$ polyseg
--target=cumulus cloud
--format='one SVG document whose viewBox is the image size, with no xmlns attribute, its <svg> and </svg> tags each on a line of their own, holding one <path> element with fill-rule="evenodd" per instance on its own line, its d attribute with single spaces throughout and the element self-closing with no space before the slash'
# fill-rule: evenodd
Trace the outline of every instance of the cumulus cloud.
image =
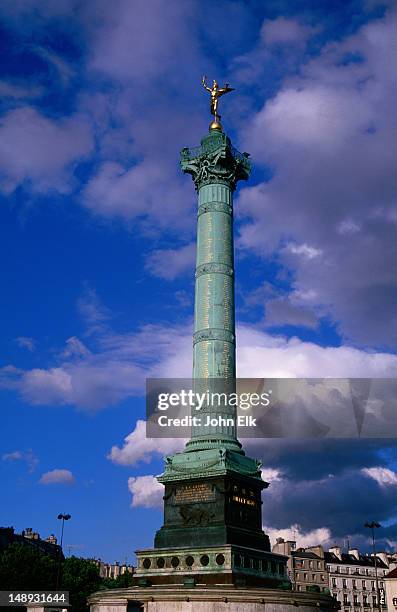
<svg viewBox="0 0 397 612">
<path fill-rule="evenodd" d="M 42 475 L 39 481 L 40 484 L 45 485 L 62 484 L 71 485 L 75 484 L 75 478 L 72 473 L 72 472 L 66 469 L 54 469 L 47 472 Z"/>
<path fill-rule="evenodd" d="M 183 446 L 186 441 L 182 439 L 162 438 L 146 438 L 146 421 L 138 420 L 133 431 L 125 438 L 123 447 L 113 446 L 108 457 L 113 463 L 121 465 L 134 465 L 141 461 L 148 463 L 157 455 L 162 456 L 174 453 L 183 450 Z"/>
<path fill-rule="evenodd" d="M 189 1 L 170 5 L 166 0 L 154 0 L 149 4 L 141 0 L 137 0 L 132 8 L 129 0 L 118 0 L 111 7 L 105 2 L 101 2 L 99 7 L 100 25 L 93 33 L 93 39 L 90 51 L 90 68 L 122 82 L 139 80 L 139 86 L 145 80 L 153 83 L 156 77 L 174 66 L 175 58 L 183 53 L 186 61 L 192 60 L 196 52 L 196 42 L 189 30 L 189 19 L 193 14 L 195 4 Z M 133 53 L 131 46 L 133 40 Z"/>
<path fill-rule="evenodd" d="M 134 507 L 142 507 L 146 508 L 161 507 L 163 503 L 164 487 L 154 476 L 148 475 L 145 476 L 133 477 L 128 478 L 128 488 L 132 495 L 131 506 Z"/>
<path fill-rule="evenodd" d="M 294 524 L 289 527 L 277 530 L 270 526 L 263 525 L 264 530 L 270 536 L 271 546 L 276 543 L 277 538 L 282 538 L 286 541 L 295 541 L 297 548 L 302 547 L 308 547 L 318 545 L 328 546 L 331 541 L 331 533 L 329 529 L 325 527 L 321 527 L 303 532 L 298 524 Z"/>
<path fill-rule="evenodd" d="M 263 480 L 267 482 L 275 481 L 276 480 L 280 480 L 282 476 L 279 470 L 278 470 L 274 468 L 267 468 L 261 470 Z"/>
<path fill-rule="evenodd" d="M 358 469 L 346 466 L 337 474 L 325 474 L 319 478 L 312 477 L 309 470 L 299 478 L 286 477 L 275 481 L 263 492 L 264 508 L 263 520 L 265 525 L 272 529 L 275 536 L 283 529 L 290 531 L 291 527 L 296 521 L 296 516 L 299 515 L 299 531 L 304 534 L 319 529 L 320 533 L 315 535 L 321 540 L 321 532 L 325 540 L 329 540 L 329 532 L 338 541 L 349 534 L 358 538 L 367 537 L 363 533 L 363 526 L 370 516 L 376 516 L 380 523 L 389 521 L 395 514 L 397 508 L 394 487 L 381 487 L 373 478 L 369 478 Z M 397 525 L 389 525 L 383 534 L 383 538 L 391 538 L 396 536 Z M 311 546 L 317 542 L 309 538 L 307 541 Z M 294 459 L 290 454 L 289 462 L 291 467 Z M 321 459 L 326 457 L 325 453 L 321 453 Z M 324 527 L 328 533 L 322 531 Z"/>
<path fill-rule="evenodd" d="M 169 168 L 168 164 L 154 159 L 149 159 L 133 166 L 127 167 L 116 162 L 108 161 L 102 165 L 96 175 L 91 178 L 84 191 L 83 202 L 93 213 L 106 217 L 120 217 L 127 221 L 150 218 L 153 225 L 147 228 L 151 233 L 155 232 L 158 225 L 163 230 L 166 224 L 169 228 L 173 225 L 180 227 L 187 224 L 187 212 L 183 202 L 190 201 L 186 182 L 176 177 L 174 168 Z"/>
<path fill-rule="evenodd" d="M 321 544 L 326 547 L 336 541 L 340 541 L 348 535 L 352 544 L 363 548 L 367 546 L 367 534 L 363 533 L 363 525 L 369 516 L 377 516 L 380 521 L 388 522 L 397 509 L 393 486 L 380 486 L 374 477 L 364 473 L 360 465 L 365 458 L 377 461 L 377 476 L 382 469 L 382 478 L 390 478 L 389 469 L 379 467 L 379 448 L 360 441 L 360 446 L 344 442 L 337 444 L 329 440 L 329 448 L 313 445 L 312 454 L 306 453 L 307 441 L 298 443 L 284 440 L 284 454 L 280 453 L 281 444 L 274 445 L 270 440 L 270 446 L 279 452 L 279 456 L 272 455 L 268 440 L 261 448 L 263 457 L 271 463 L 280 460 L 284 468 L 268 467 L 262 470 L 262 477 L 271 484 L 263 493 L 263 512 L 264 530 L 269 534 L 273 545 L 278 537 L 296 541 L 298 546 L 310 546 Z M 131 506 L 162 507 L 163 488 L 152 475 L 128 479 L 128 485 L 133 497 Z M 380 546 L 396 540 L 397 525 L 392 524 L 383 528 Z M 294 463 L 306 461 L 305 469 L 294 472 Z M 316 464 L 323 464 L 323 474 L 318 473 Z M 246 450 L 251 453 L 252 449 L 248 443 Z M 327 473 L 327 469 L 334 469 L 334 473 Z M 344 456 L 339 461 L 338 452 Z M 316 468 L 310 473 L 310 465 Z"/>
<path fill-rule="evenodd" d="M 153 275 L 166 280 L 173 280 L 186 272 L 192 273 L 195 264 L 196 248 L 195 243 L 191 243 L 178 249 L 164 249 L 156 250 L 149 254 L 145 266 L 146 269 Z"/>
<path fill-rule="evenodd" d="M 395 317 L 396 285 L 393 271 L 397 264 L 394 212 L 397 186 L 394 168 L 397 126 L 393 109 L 397 85 L 397 78 L 388 68 L 396 52 L 394 33 L 397 21 L 396 11 L 389 11 L 384 18 L 370 22 L 349 38 L 325 46 L 320 55 L 302 66 L 300 74 L 286 79 L 280 89 L 253 118 L 251 129 L 244 129 L 243 146 L 252 152 L 255 161 L 271 167 L 272 175 L 269 181 L 241 189 L 238 210 L 251 219 L 243 224 L 238 242 L 240 248 L 250 250 L 265 257 L 278 252 L 280 262 L 293 273 L 292 292 L 312 293 L 312 300 L 306 306 L 321 307 L 338 325 L 342 336 L 351 343 L 368 347 L 396 347 L 397 321 Z"/>
<path fill-rule="evenodd" d="M 90 411 L 113 405 L 129 397 L 144 394 L 144 378 L 151 377 L 190 378 L 192 365 L 191 342 L 191 326 L 146 325 L 135 333 L 117 334 L 109 331 L 95 338 L 95 346 L 91 349 L 76 338 L 68 342 L 65 350 L 61 353 L 62 363 L 53 367 L 23 370 L 10 365 L 0 368 L 0 387 L 18 390 L 26 402 L 45 405 L 70 404 Z M 294 338 L 288 339 L 283 336 L 273 336 L 250 326 L 244 325 L 237 328 L 238 345 L 237 376 L 244 378 L 300 378 L 330 377 L 337 378 L 380 378 L 395 377 L 397 370 L 397 356 L 389 353 L 371 353 L 347 346 L 326 347 Z"/>
<path fill-rule="evenodd" d="M 17 186 L 28 182 L 33 191 L 44 192 L 53 189 L 63 193 L 69 192 L 73 185 L 73 178 L 70 170 L 72 164 L 85 157 L 92 151 L 93 143 L 90 126 L 86 119 L 78 115 L 55 121 L 44 116 L 31 107 L 22 107 L 10 111 L 0 119 L 0 187 L 4 193 L 9 193 L 15 190 Z"/>
<path fill-rule="evenodd" d="M 369 468 L 363 468 L 362 473 L 375 480 L 381 487 L 396 486 L 397 484 L 397 473 L 388 468 L 382 467 L 373 467 Z"/>
</svg>

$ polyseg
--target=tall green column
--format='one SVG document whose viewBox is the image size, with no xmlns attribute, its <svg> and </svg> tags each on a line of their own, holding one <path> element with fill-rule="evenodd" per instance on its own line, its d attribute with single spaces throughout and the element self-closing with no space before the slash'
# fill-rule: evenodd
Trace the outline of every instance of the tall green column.
<svg viewBox="0 0 397 612">
<path fill-rule="evenodd" d="M 209 401 L 200 410 L 201 424 L 192 429 L 191 437 L 183 452 L 166 457 L 164 473 L 157 479 L 165 485 L 164 504 L 164 524 L 156 534 L 155 549 L 179 546 L 213 546 L 226 545 L 246 546 L 268 552 L 270 548 L 269 539 L 262 529 L 261 510 L 261 491 L 268 486 L 261 478 L 261 462 L 246 456 L 237 438 L 235 424 L 236 410 L 234 406 Z M 214 129 L 211 124 L 209 134 L 202 139 L 200 146 L 192 149 L 184 148 L 181 153 L 181 165 L 184 172 L 191 174 L 198 194 L 197 251 L 195 295 L 195 324 L 193 342 L 193 385 L 199 392 L 231 393 L 236 386 L 233 221 L 233 194 L 238 180 L 248 178 L 250 171 L 249 154 L 241 154 L 232 147 L 230 139 L 221 131 L 219 123 L 215 123 L 218 127 Z M 214 418 L 214 423 L 207 424 L 207 416 Z"/>
<path fill-rule="evenodd" d="M 202 139 L 200 147 L 193 149 L 182 149 L 181 164 L 183 171 L 192 175 L 198 194 L 198 208 L 195 300 L 195 322 L 193 342 L 193 379 L 200 390 L 233 392 L 236 372 L 235 346 L 234 261 L 233 232 L 233 194 L 238 180 L 249 178 L 250 166 L 247 154 L 240 154 L 232 146 L 229 138 L 219 129 L 212 129 L 208 135 Z M 188 450 L 202 449 L 221 446 L 238 451 L 241 447 L 237 440 L 235 426 L 228 424 L 214 426 L 200 426 L 192 429 L 192 439 L 187 445 Z M 207 405 L 202 411 L 203 419 L 207 416 L 235 420 L 235 407 Z"/>
</svg>

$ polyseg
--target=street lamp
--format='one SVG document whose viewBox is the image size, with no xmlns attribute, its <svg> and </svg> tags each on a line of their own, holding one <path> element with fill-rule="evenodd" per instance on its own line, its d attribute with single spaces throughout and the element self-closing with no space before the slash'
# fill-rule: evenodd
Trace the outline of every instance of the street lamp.
<svg viewBox="0 0 397 612">
<path fill-rule="evenodd" d="M 62 514 L 62 513 L 57 516 L 58 520 L 62 520 L 61 537 L 60 543 L 60 547 L 58 551 L 58 565 L 57 570 L 56 587 L 56 591 L 58 591 L 59 585 L 61 558 L 63 541 L 64 529 L 64 525 L 65 521 L 67 521 L 71 518 L 71 514 Z"/>
<path fill-rule="evenodd" d="M 370 529 L 372 534 L 372 540 L 374 560 L 375 574 L 376 587 L 377 597 L 377 606 L 380 611 L 380 607 L 381 609 L 380 602 L 380 594 L 378 581 L 377 564 L 377 559 L 375 545 L 375 529 L 382 527 L 379 523 L 375 521 L 370 522 L 366 522 L 364 526 L 365 527 Z"/>
</svg>

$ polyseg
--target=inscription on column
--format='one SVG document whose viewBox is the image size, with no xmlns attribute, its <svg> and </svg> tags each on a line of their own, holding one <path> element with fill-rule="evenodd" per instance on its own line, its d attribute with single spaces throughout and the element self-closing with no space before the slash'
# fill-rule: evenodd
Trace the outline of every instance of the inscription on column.
<svg viewBox="0 0 397 612">
<path fill-rule="evenodd" d="M 204 483 L 195 483 L 179 486 L 174 493 L 173 502 L 175 504 L 184 504 L 200 502 L 207 502 L 215 500 L 215 491 L 211 485 L 203 482 Z"/>
</svg>

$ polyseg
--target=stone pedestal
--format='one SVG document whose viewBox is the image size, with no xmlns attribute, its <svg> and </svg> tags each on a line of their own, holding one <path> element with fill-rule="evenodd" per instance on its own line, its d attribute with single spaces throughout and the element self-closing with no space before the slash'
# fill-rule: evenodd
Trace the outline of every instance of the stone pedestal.
<svg viewBox="0 0 397 612">
<path fill-rule="evenodd" d="M 289 588 L 290 583 L 286 573 L 286 556 L 280 555 L 259 549 L 226 544 L 221 546 L 211 547 L 183 547 L 160 549 L 152 549 L 137 551 L 137 558 L 138 564 L 135 576 L 137 586 L 185 585 L 193 587 L 197 585 L 204 587 L 216 585 L 234 585 L 238 587 L 266 587 L 273 589 L 280 587 Z"/>
<path fill-rule="evenodd" d="M 198 586 L 189 589 L 180 585 L 172 586 L 140 588 L 136 587 L 98 592 L 93 594 L 89 599 L 92 612 L 127 612 L 135 610 L 141 610 L 145 612 L 289 612 L 295 612 L 299 609 L 303 612 L 326 612 L 340 609 L 337 601 L 328 595 L 268 589 L 242 589 L 218 586 L 205 588 Z"/>
</svg>

